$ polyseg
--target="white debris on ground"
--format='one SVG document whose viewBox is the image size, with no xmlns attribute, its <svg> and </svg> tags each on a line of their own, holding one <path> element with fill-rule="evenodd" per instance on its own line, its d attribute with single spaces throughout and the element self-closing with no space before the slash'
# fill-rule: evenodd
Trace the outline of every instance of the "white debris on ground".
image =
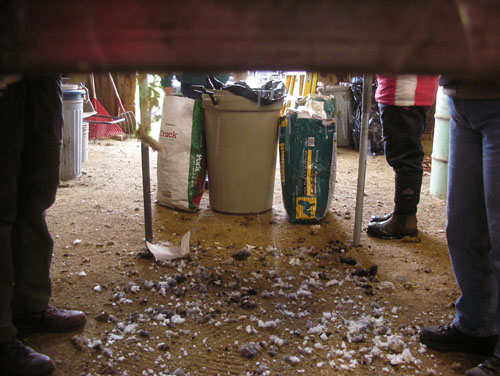
<svg viewBox="0 0 500 376">
<path fill-rule="evenodd" d="M 158 272 L 158 280 L 141 280 L 139 275 L 120 286 L 104 290 L 99 284 L 92 287 L 95 292 L 109 295 L 109 307 L 94 318 L 98 326 L 103 325 L 102 336 L 98 338 L 73 337 L 71 342 L 77 350 L 95 353 L 94 361 L 105 375 L 111 369 L 115 375 L 127 375 L 120 370 L 133 359 L 138 367 L 141 357 L 154 357 L 154 366 L 139 370 L 141 375 L 189 375 L 189 359 L 195 354 L 216 351 L 215 336 L 218 343 L 225 342 L 224 351 L 240 358 L 247 367 L 246 375 L 272 375 L 277 366 L 286 375 L 303 374 L 305 366 L 328 370 L 335 374 L 360 370 L 374 374 L 431 374 L 432 369 L 421 366 L 421 358 L 427 356 L 425 348 L 418 341 L 418 327 L 410 322 L 403 325 L 398 321 L 401 307 L 385 306 L 384 300 L 379 298 L 380 292 L 389 293 L 396 288 L 392 282 L 379 282 L 376 277 L 376 266 L 365 270 L 355 261 L 344 257 L 348 249 L 339 241 L 321 250 L 303 247 L 284 252 L 270 246 L 265 249 L 248 245 L 232 254 L 228 252 L 217 258 L 200 246 L 193 246 L 188 257 L 159 263 L 152 261 L 152 268 Z M 136 312 L 124 314 L 123 305 L 136 307 Z M 210 328 L 212 335 L 200 336 L 201 328 Z M 257 267 L 257 260 L 261 261 L 262 267 Z M 245 263 L 251 263 L 251 267 L 244 268 Z"/>
</svg>

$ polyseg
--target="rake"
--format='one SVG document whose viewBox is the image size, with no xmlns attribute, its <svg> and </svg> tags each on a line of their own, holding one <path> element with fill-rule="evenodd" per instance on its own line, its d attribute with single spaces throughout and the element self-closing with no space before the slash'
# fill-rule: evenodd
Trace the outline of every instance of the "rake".
<svg viewBox="0 0 500 376">
<path fill-rule="evenodd" d="M 120 112 L 118 116 L 124 119 L 124 122 L 121 127 L 125 133 L 130 134 L 134 133 L 137 127 L 137 121 L 136 123 L 135 113 L 132 111 L 126 111 L 123 104 L 121 100 L 117 89 L 111 73 L 108 73 L 117 101 L 119 108 Z"/>
<path fill-rule="evenodd" d="M 104 107 L 97 99 L 95 85 L 94 77 L 93 73 L 90 73 L 90 82 L 93 92 L 93 96 L 90 102 L 91 106 L 95 112 L 95 114 L 85 119 L 89 124 L 89 139 L 98 139 L 111 137 L 121 135 L 123 135 L 123 131 L 119 124 L 125 122 L 125 119 L 121 117 L 115 117 L 111 116 Z"/>
</svg>

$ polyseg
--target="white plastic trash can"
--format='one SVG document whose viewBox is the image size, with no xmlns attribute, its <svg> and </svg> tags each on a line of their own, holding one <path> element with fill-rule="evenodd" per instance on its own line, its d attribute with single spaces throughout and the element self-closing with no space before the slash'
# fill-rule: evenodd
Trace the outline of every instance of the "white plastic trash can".
<svg viewBox="0 0 500 376">
<path fill-rule="evenodd" d="M 261 213 L 271 209 L 273 200 L 277 150 L 278 130 L 279 117 L 283 102 L 281 101 L 268 105 L 259 106 L 253 101 L 223 90 L 216 90 L 214 96 L 218 103 L 214 104 L 207 93 L 203 95 L 203 105 L 205 117 L 210 206 L 216 211 L 233 214 L 252 214 Z"/>
<path fill-rule="evenodd" d="M 448 104 L 447 100 L 448 96 L 443 93 L 443 88 L 439 85 L 437 93 L 436 100 L 435 121 L 431 160 L 432 159 L 430 182 L 430 194 L 435 197 L 442 199 L 446 199 L 447 195 L 448 157 L 449 151 L 449 125 L 450 117 Z"/>
</svg>

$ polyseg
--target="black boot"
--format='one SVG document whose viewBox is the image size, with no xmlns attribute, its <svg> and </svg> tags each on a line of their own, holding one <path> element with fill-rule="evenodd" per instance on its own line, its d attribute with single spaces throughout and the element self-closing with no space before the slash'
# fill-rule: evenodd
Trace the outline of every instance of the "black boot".
<svg viewBox="0 0 500 376">
<path fill-rule="evenodd" d="M 367 233 L 372 236 L 383 239 L 399 239 L 406 236 L 413 237 L 418 235 L 416 213 L 419 200 L 422 180 L 422 175 L 406 176 L 396 174 L 395 179 L 394 211 L 383 217 L 373 217 L 380 220 L 373 220 L 368 224 Z"/>
<path fill-rule="evenodd" d="M 438 326 L 425 326 L 419 333 L 419 341 L 434 350 L 450 352 L 451 351 L 457 351 L 488 355 L 492 355 L 499 337 L 495 335 L 480 337 L 469 335 L 462 332 L 452 323 Z"/>
<path fill-rule="evenodd" d="M 401 215 L 394 213 L 388 220 L 380 222 L 372 222 L 368 224 L 367 231 L 368 234 L 374 237 L 382 239 L 399 239 L 406 236 L 413 237 L 418 236 L 416 213 L 405 215 Z"/>
<path fill-rule="evenodd" d="M 387 220 L 391 218 L 393 213 L 392 210 L 391 212 L 381 216 L 374 216 L 370 217 L 369 223 L 370 222 L 382 222 Z"/>
</svg>

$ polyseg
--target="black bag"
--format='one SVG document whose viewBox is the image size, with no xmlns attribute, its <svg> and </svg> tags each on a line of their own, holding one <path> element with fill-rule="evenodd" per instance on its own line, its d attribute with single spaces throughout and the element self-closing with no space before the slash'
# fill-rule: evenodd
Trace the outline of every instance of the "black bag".
<svg viewBox="0 0 500 376">
<path fill-rule="evenodd" d="M 283 100 L 286 95 L 286 89 L 284 83 L 281 81 L 276 81 L 272 80 L 267 82 L 259 88 L 252 88 L 244 82 L 242 80 L 231 85 L 225 85 L 212 76 L 206 76 L 207 83 L 206 88 L 210 90 L 226 90 L 236 95 L 244 97 L 253 101 L 260 105 L 268 105 Z"/>
<path fill-rule="evenodd" d="M 372 85 L 372 101 L 371 112 L 369 118 L 368 149 L 368 154 L 375 155 L 384 154 L 383 138 L 382 133 L 382 128 L 379 109 L 375 99 L 375 93 L 377 86 L 376 80 Z M 352 77 L 350 86 L 352 95 L 352 115 L 353 117 L 352 138 L 354 146 L 359 152 L 360 142 L 361 127 L 362 117 L 362 101 L 363 81 L 363 77 Z"/>
</svg>

